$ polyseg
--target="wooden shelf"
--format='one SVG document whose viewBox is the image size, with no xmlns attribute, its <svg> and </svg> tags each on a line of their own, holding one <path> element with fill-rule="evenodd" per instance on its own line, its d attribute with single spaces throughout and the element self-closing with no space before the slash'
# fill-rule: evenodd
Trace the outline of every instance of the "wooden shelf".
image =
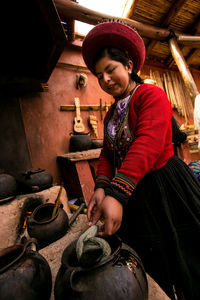
<svg viewBox="0 0 200 300">
<path fill-rule="evenodd" d="M 88 204 L 92 195 L 94 191 L 94 177 L 91 166 L 91 162 L 98 161 L 99 156 L 101 151 L 101 147 L 97 149 L 93 149 L 85 151 L 77 152 L 73 152 L 58 156 L 57 158 L 58 162 L 67 192 L 68 192 L 68 196 L 71 196 L 75 198 L 83 198 L 86 204 Z"/>
<path fill-rule="evenodd" d="M 61 155 L 58 157 L 64 158 L 72 162 L 80 161 L 85 160 L 98 159 L 101 151 L 101 148 L 96 148 L 98 149 L 91 149 L 86 151 L 76 152 L 70 152 L 66 154 Z"/>
</svg>

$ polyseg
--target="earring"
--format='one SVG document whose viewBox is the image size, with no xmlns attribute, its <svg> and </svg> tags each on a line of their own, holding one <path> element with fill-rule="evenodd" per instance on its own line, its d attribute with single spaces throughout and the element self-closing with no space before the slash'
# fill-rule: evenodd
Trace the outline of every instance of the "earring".
<svg viewBox="0 0 200 300">
<path fill-rule="evenodd" d="M 130 69 L 128 72 L 128 74 L 131 74 L 132 73 Z"/>
</svg>

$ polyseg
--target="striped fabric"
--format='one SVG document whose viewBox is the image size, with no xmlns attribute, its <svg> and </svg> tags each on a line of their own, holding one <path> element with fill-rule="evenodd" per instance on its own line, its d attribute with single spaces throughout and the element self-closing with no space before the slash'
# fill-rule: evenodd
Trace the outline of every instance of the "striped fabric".
<svg viewBox="0 0 200 300">
<path fill-rule="evenodd" d="M 195 160 L 193 161 L 189 164 L 188 165 L 190 169 L 191 169 L 198 180 L 200 180 L 200 160 Z"/>
<path fill-rule="evenodd" d="M 110 183 L 110 178 L 104 175 L 98 175 L 96 178 L 95 183 L 98 184 L 103 183 L 101 184 L 106 184 L 106 185 Z"/>
<path fill-rule="evenodd" d="M 117 173 L 117 174 L 113 180 L 112 180 L 111 184 L 117 188 L 117 190 L 120 190 L 130 196 L 132 195 L 132 193 L 136 186 L 136 183 L 131 180 L 123 174 L 121 173 Z"/>
</svg>

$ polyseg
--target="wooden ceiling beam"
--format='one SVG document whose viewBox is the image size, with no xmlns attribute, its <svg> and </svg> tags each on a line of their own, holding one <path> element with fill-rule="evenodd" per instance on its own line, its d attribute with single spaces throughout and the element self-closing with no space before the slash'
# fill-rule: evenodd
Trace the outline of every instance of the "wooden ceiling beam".
<svg viewBox="0 0 200 300">
<path fill-rule="evenodd" d="M 187 63 L 189 64 L 191 60 L 190 59 L 190 55 L 192 55 L 192 60 L 194 56 L 194 48 L 200 48 L 200 41 L 199 36 L 195 36 L 195 34 L 199 34 L 200 30 L 200 16 L 199 14 L 197 18 L 195 21 L 190 27 L 188 30 L 188 32 L 190 32 L 194 34 L 193 36 L 185 35 L 181 35 L 180 33 L 178 37 L 177 35 L 177 42 L 180 44 L 182 44 L 181 50 L 183 53 L 185 47 L 191 47 L 192 49 L 186 59 Z M 171 55 L 166 63 L 169 69 L 173 66 L 174 62 L 173 57 L 172 59 Z M 195 40 L 195 44 L 194 42 Z M 186 46 L 184 47 L 182 46 Z"/>
<path fill-rule="evenodd" d="M 192 49 L 186 59 L 187 64 L 192 64 L 194 60 L 197 56 L 200 56 L 199 51 L 199 49 Z"/>
<path fill-rule="evenodd" d="M 140 1 L 138 0 L 132 0 L 132 4 L 126 16 L 126 18 L 134 19 L 134 15 L 135 9 L 137 5 L 137 3 Z"/>
<path fill-rule="evenodd" d="M 189 64 L 191 63 L 192 65 L 193 59 L 197 56 L 199 56 L 199 49 L 192 49 L 186 59 L 187 63 Z M 195 23 L 193 24 L 194 32 L 195 33 L 199 34 L 200 30 L 200 15 L 199 15 Z M 200 47 L 200 43 L 199 41 L 199 45 Z M 195 45 L 197 44 L 196 42 Z M 196 36 L 195 37 L 196 39 Z M 180 37 L 179 38 L 180 40 Z M 188 47 L 188 44 L 187 45 Z"/>
<path fill-rule="evenodd" d="M 171 20 L 173 20 L 180 10 L 184 4 L 185 4 L 186 0 L 177 0 L 179 1 L 175 1 L 174 5 L 173 3 L 172 5 L 165 16 L 163 18 L 159 25 L 163 27 L 169 28 L 167 27 L 171 24 Z M 158 41 L 153 40 L 148 44 L 146 48 L 146 51 L 147 57 L 152 50 L 155 46 L 157 42 Z"/>
<path fill-rule="evenodd" d="M 75 39 L 75 20 L 71 18 L 66 18 L 65 20 L 67 24 L 67 36 L 69 41 L 74 41 Z"/>
<path fill-rule="evenodd" d="M 169 26 L 171 22 L 179 12 L 183 6 L 185 4 L 186 0 L 177 0 L 179 1 L 175 1 L 175 2 L 170 8 L 167 14 L 164 18 L 162 22 L 161 21 L 161 26 L 168 28 L 168 26 Z"/>
<path fill-rule="evenodd" d="M 180 72 L 186 87 L 189 93 L 191 100 L 194 106 L 194 101 L 196 97 L 199 93 L 195 82 L 187 64 L 184 57 L 183 56 L 179 47 L 177 41 L 175 37 L 171 37 L 169 41 L 169 46 L 173 57 Z"/>
<path fill-rule="evenodd" d="M 68 17 L 90 24 L 95 25 L 99 23 L 103 22 L 107 20 L 112 20 L 112 19 L 116 20 L 116 17 L 100 13 L 86 8 L 76 3 L 69 0 L 54 0 L 58 12 L 61 18 L 61 20 L 63 16 L 64 18 Z M 124 18 L 117 18 L 118 20 L 126 23 L 137 30 L 142 37 L 144 37 L 152 39 L 164 41 L 169 36 L 170 32 L 168 29 L 159 28 L 157 27 L 141 23 L 130 19 Z M 178 38 L 179 34 L 175 32 L 175 33 Z"/>
</svg>

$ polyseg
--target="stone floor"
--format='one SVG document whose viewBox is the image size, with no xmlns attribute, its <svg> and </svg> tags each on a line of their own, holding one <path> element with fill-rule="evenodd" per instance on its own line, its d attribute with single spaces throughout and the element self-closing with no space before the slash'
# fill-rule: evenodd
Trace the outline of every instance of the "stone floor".
<svg viewBox="0 0 200 300">
<path fill-rule="evenodd" d="M 42 199 L 43 203 L 49 202 L 54 203 L 58 194 L 60 186 L 56 186 L 51 188 L 37 193 L 26 195 L 20 195 L 11 201 L 0 205 L 0 218 L 1 222 L 0 237 L 0 249 L 5 248 L 12 245 L 16 243 L 17 237 L 17 231 L 21 214 L 21 209 L 25 200 L 29 197 Z M 80 214 L 75 221 L 70 227 L 67 232 L 65 236 L 55 242 L 38 251 L 48 262 L 51 269 L 52 275 L 52 282 L 54 287 L 55 278 L 59 268 L 61 264 L 61 260 L 62 254 L 64 250 L 71 242 L 79 237 L 88 227 L 87 218 L 85 214 Z M 152 278 L 147 274 L 148 283 L 149 289 L 149 295 L 148 300 L 170 300 L 162 290 Z M 63 189 L 60 200 L 62 203 L 64 209 L 70 218 L 72 214 L 69 209 L 67 196 L 65 190 Z M 52 289 L 51 300 L 54 300 L 53 287 Z"/>
</svg>

